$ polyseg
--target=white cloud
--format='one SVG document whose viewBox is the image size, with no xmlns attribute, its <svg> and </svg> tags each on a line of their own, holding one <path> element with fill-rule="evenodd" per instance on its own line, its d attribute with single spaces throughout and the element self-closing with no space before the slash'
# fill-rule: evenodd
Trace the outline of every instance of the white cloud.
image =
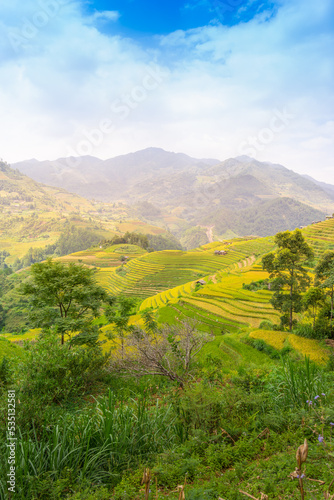
<svg viewBox="0 0 334 500">
<path fill-rule="evenodd" d="M 120 15 L 120 13 L 116 11 L 97 11 L 91 16 L 91 20 L 94 21 L 98 20 L 107 21 L 116 21 L 119 19 Z"/>
<path fill-rule="evenodd" d="M 51 159 L 68 154 L 69 149 L 76 151 L 83 141 L 91 141 L 91 154 L 105 158 L 150 146 L 158 146 L 196 156 L 224 158 L 240 154 L 240 147 L 255 140 L 261 147 L 256 152 L 258 159 L 281 163 L 293 169 L 334 183 L 334 171 L 330 172 L 334 150 L 333 135 L 333 95 L 334 65 L 332 56 L 333 34 L 329 20 L 334 10 L 329 0 L 315 2 L 298 0 L 286 1 L 275 17 L 265 21 L 260 16 L 249 22 L 230 27 L 218 25 L 174 33 L 153 39 L 151 48 L 143 48 L 137 41 L 111 33 L 107 36 L 98 30 L 100 21 L 117 21 L 118 13 L 113 11 L 97 12 L 89 17 L 83 14 L 79 1 L 47 0 L 38 4 L 32 0 L 22 3 L 15 0 L 0 8 L 3 36 L 0 40 L 1 65 L 0 104 L 2 112 L 0 156 L 9 161 L 17 161 L 32 157 Z M 284 128 L 268 133 L 276 110 L 295 116 Z M 36 27 L 37 13 L 45 8 L 48 2 L 50 15 L 45 26 Z M 9 35 L 14 32 L 23 37 L 23 42 L 14 48 Z M 108 132 L 97 133 L 107 118 L 109 122 Z M 30 24 L 38 30 L 28 32 L 23 29 Z"/>
</svg>

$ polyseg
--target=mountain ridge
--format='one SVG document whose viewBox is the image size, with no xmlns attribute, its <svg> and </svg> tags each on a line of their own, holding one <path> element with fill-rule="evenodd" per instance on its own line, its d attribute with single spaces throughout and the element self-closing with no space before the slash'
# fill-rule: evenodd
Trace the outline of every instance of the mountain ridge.
<svg viewBox="0 0 334 500">
<path fill-rule="evenodd" d="M 332 193 L 329 187 L 297 173 L 277 163 L 262 162 L 246 156 L 231 158 L 222 161 L 210 158 L 204 159 L 193 158 L 183 153 L 168 152 L 160 148 L 150 148 L 104 160 L 92 156 L 63 158 L 53 161 L 42 162 L 30 160 L 12 165 L 36 179 L 42 179 L 43 183 L 61 187 L 89 200 L 98 200 L 104 203 L 124 203 L 136 211 L 141 219 L 167 229 L 187 244 L 188 234 L 191 242 L 203 242 L 205 235 L 202 225 L 212 225 L 217 220 L 215 232 L 218 236 L 231 231 L 240 237 L 250 234 L 249 225 L 253 228 L 251 234 L 263 235 L 261 224 L 272 234 L 279 230 L 289 229 L 309 224 L 314 220 L 322 219 L 325 214 L 334 212 L 334 185 Z M 281 210 L 285 217 L 283 226 L 277 213 L 273 219 L 272 211 L 275 206 Z M 219 213 L 225 220 L 229 212 L 231 224 L 224 226 L 224 220 L 218 220 Z M 253 214 L 256 219 L 253 223 L 246 214 Z M 143 204 L 148 203 L 149 209 L 142 210 Z M 237 223 L 238 231 L 232 224 L 233 220 Z M 283 199 L 281 205 L 276 200 Z"/>
</svg>

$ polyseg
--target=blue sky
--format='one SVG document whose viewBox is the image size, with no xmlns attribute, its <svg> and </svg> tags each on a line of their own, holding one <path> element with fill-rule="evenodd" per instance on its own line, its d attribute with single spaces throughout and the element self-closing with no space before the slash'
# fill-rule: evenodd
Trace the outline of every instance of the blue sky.
<svg viewBox="0 0 334 500">
<path fill-rule="evenodd" d="M 152 146 L 185 153 L 195 157 L 213 157 L 221 159 L 246 154 L 264 161 L 278 162 L 294 170 L 334 184 L 334 59 L 334 4 L 331 0 L 192 0 L 161 2 L 150 0 L 13 0 L 0 4 L 0 63 L 1 67 L 0 106 L 3 118 L 0 122 L 0 157 L 11 163 L 30 158 L 46 159 L 87 154 L 107 158 Z"/>
<path fill-rule="evenodd" d="M 119 13 L 119 18 L 116 26 L 110 23 L 102 28 L 105 33 L 111 34 L 116 33 L 137 37 L 156 35 L 165 35 L 177 30 L 187 30 L 206 26 L 210 24 L 220 22 L 228 26 L 248 21 L 263 11 L 270 11 L 273 15 L 276 10 L 276 4 L 272 2 L 257 0 L 250 2 L 239 0 L 184 0 L 159 2 L 155 0 L 116 0 L 112 1 L 100 0 L 93 0 L 85 4 L 86 12 L 93 13 L 97 11 L 115 11 Z"/>
</svg>

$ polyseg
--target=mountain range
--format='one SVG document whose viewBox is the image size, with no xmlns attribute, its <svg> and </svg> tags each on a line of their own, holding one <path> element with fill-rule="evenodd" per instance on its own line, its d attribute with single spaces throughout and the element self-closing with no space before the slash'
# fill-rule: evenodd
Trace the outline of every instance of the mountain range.
<svg viewBox="0 0 334 500">
<path fill-rule="evenodd" d="M 158 148 L 149 148 L 140 151 L 104 160 L 91 156 L 63 158 L 52 161 L 39 161 L 34 159 L 13 164 L 15 168 L 38 182 L 61 188 L 91 200 L 106 202 L 123 202 L 137 210 L 138 216 L 172 230 L 179 238 L 185 230 L 196 227 L 201 235 L 199 242 L 203 242 L 206 231 L 200 226 L 214 226 L 214 237 L 223 237 L 227 234 L 244 235 L 254 234 L 258 235 L 275 234 L 278 230 L 291 229 L 321 219 L 328 213 L 334 212 L 334 186 L 317 181 L 307 176 L 300 175 L 278 164 L 261 162 L 246 156 L 220 161 L 216 159 L 196 159 L 181 153 L 168 152 Z"/>
</svg>

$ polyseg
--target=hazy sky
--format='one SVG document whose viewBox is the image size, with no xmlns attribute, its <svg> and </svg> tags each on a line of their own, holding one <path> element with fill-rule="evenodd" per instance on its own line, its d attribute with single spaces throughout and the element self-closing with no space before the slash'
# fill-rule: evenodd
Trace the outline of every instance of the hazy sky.
<svg viewBox="0 0 334 500">
<path fill-rule="evenodd" d="M 334 183 L 334 35 L 334 2 L 330 0 L 168 0 L 12 0 L 0 4 L 0 58 L 1 70 L 0 91 L 1 127 L 0 157 L 11 163 L 29 158 L 46 159 L 85 154 L 106 158 L 153 146 L 198 157 L 226 158 L 246 154 L 263 160 L 280 163 L 298 172 L 311 175 L 320 180 Z"/>
</svg>

